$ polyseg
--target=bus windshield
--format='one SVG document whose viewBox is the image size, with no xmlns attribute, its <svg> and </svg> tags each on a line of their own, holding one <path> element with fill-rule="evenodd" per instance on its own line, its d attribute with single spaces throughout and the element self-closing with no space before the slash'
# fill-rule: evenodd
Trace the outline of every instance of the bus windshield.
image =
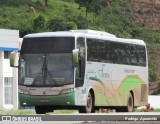
<svg viewBox="0 0 160 124">
<path fill-rule="evenodd" d="M 20 67 L 19 74 L 19 81 L 18 81 L 20 85 L 37 86 L 60 86 L 69 84 L 73 84 L 73 78 L 72 57 L 72 51 L 75 47 L 75 38 L 73 37 L 31 37 L 27 38 L 24 38 L 20 52 L 20 59 L 19 63 Z"/>
<path fill-rule="evenodd" d="M 23 58 L 21 58 L 21 81 L 19 81 L 20 85 L 24 85 L 39 86 L 60 86 L 70 84 L 74 83 L 73 82 L 73 78 L 72 59 L 72 54 L 70 53 L 54 53 L 50 54 L 27 54 L 23 55 Z"/>
<path fill-rule="evenodd" d="M 24 54 L 22 58 L 21 59 L 21 81 L 19 81 L 20 85 L 41 86 L 59 86 L 63 85 L 72 84 L 73 82 L 73 77 L 72 58 L 72 54 L 70 53 L 52 53 L 50 54 Z"/>
</svg>

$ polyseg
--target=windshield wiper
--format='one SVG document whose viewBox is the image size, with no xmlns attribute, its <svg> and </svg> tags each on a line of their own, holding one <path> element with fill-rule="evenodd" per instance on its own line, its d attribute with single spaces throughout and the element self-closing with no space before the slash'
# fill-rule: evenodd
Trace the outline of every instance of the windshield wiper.
<svg viewBox="0 0 160 124">
<path fill-rule="evenodd" d="M 42 76 L 45 87 L 47 82 L 46 81 L 48 80 L 47 77 L 49 75 L 51 79 L 52 77 L 52 76 L 48 69 L 47 64 L 48 63 L 47 59 L 47 55 L 43 56 L 45 57 L 43 64 L 42 71 Z M 56 81 L 52 80 L 53 81 L 55 85 L 57 85 Z"/>
<path fill-rule="evenodd" d="M 47 59 L 46 55 L 42 56 L 44 57 L 44 60 L 42 70 L 42 76 L 44 84 L 45 86 L 45 80 L 47 76 Z"/>
</svg>

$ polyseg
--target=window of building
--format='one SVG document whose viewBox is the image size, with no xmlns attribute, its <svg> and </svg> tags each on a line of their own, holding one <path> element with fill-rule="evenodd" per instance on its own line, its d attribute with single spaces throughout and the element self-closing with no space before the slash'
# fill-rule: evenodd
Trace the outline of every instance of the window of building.
<svg viewBox="0 0 160 124">
<path fill-rule="evenodd" d="M 10 55 L 11 51 L 4 51 L 4 59 L 9 59 L 10 57 Z"/>
<path fill-rule="evenodd" d="M 13 104 L 13 87 L 12 89 L 13 85 L 13 78 L 11 77 L 5 77 L 4 80 L 4 89 L 5 95 L 4 93 L 5 97 L 4 95 L 5 104 Z"/>
</svg>

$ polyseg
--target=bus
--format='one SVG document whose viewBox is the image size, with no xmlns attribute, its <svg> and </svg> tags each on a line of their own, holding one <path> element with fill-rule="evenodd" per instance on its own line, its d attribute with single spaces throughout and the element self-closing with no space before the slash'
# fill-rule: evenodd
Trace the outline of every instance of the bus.
<svg viewBox="0 0 160 124">
<path fill-rule="evenodd" d="M 57 109 L 77 109 L 81 113 L 92 113 L 101 108 L 113 108 L 117 111 L 132 112 L 134 107 L 143 106 L 148 104 L 148 65 L 147 50 L 144 41 L 136 39 L 129 39 L 119 38 L 112 34 L 106 32 L 84 29 L 79 30 L 63 31 L 29 34 L 24 36 L 22 45 L 20 51 L 13 51 L 10 55 L 10 67 L 18 67 L 18 84 L 19 100 L 20 106 L 35 106 L 35 110 L 37 114 L 43 114 L 48 112 L 52 112 Z"/>
</svg>

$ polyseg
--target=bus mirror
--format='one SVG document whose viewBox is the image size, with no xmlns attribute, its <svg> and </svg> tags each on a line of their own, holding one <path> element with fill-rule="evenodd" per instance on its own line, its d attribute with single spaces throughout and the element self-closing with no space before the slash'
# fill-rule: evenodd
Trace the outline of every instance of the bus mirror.
<svg viewBox="0 0 160 124">
<path fill-rule="evenodd" d="M 14 51 L 10 53 L 10 67 L 18 67 L 18 56 L 19 52 L 18 51 Z"/>
<path fill-rule="evenodd" d="M 76 49 L 75 49 L 72 51 L 73 55 L 73 66 L 76 67 L 77 67 L 78 63 L 78 51 L 80 50 Z"/>
</svg>

